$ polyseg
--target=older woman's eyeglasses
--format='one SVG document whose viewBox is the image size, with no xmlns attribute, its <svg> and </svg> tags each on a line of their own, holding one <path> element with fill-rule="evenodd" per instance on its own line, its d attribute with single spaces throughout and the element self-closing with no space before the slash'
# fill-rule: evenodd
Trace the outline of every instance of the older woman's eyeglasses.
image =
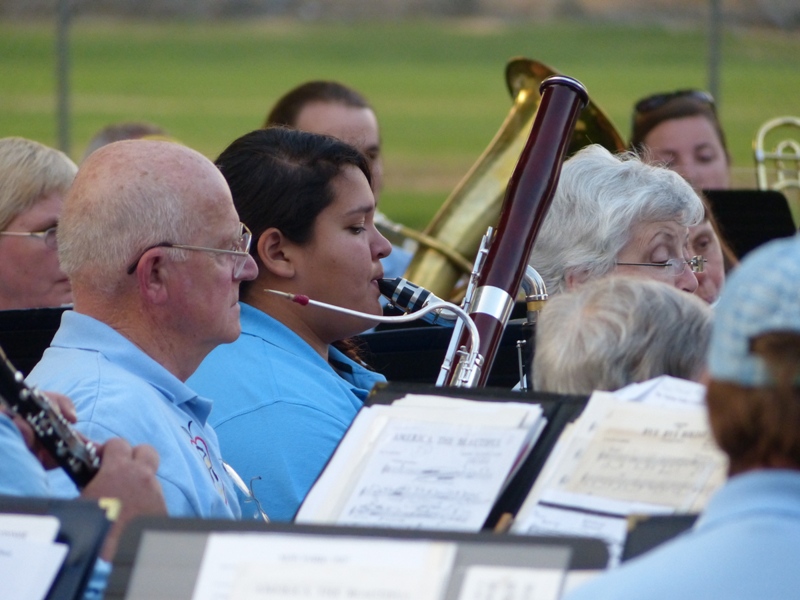
<svg viewBox="0 0 800 600">
<path fill-rule="evenodd" d="M 30 232 L 0 231 L 0 235 L 23 237 L 31 237 L 43 240 L 47 247 L 53 249 L 57 249 L 57 227 L 51 227 L 44 231 Z"/>
<path fill-rule="evenodd" d="M 681 275 L 688 264 L 692 272 L 701 274 L 704 270 L 704 266 L 706 259 L 702 256 L 697 255 L 687 260 L 683 259 L 674 258 L 662 263 L 642 263 L 616 262 L 615 265 L 626 266 L 634 266 L 657 267 L 666 269 L 668 273 L 676 277 Z"/>
<path fill-rule="evenodd" d="M 650 112 L 659 108 L 671 101 L 678 98 L 689 98 L 709 105 L 714 109 L 715 103 L 713 96 L 707 92 L 701 90 L 687 89 L 672 92 L 655 94 L 639 100 L 635 105 L 635 112 L 639 114 Z"/>
<path fill-rule="evenodd" d="M 248 259 L 250 247 L 252 240 L 252 234 L 245 224 L 240 223 L 241 231 L 238 239 L 233 245 L 234 249 L 223 249 L 163 242 L 146 248 L 131 265 L 127 269 L 128 275 L 133 274 L 145 253 L 154 248 L 160 247 L 223 254 L 231 255 L 233 258 L 233 276 L 238 278 L 241 274 Z"/>
</svg>

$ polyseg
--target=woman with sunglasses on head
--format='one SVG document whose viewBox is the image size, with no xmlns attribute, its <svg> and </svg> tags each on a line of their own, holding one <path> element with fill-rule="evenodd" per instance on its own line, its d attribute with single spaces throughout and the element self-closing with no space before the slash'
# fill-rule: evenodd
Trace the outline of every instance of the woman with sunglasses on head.
<svg viewBox="0 0 800 600">
<path fill-rule="evenodd" d="M 676 92 L 655 94 L 637 102 L 634 109 L 630 146 L 637 151 L 646 153 L 650 161 L 661 164 L 679 173 L 698 190 L 729 188 L 730 159 L 723 130 L 717 116 L 712 97 L 708 93 L 697 90 L 681 90 Z"/>
<path fill-rule="evenodd" d="M 77 166 L 63 153 L 34 141 L 17 137 L 0 139 L 0 214 L 0 310 L 48 307 L 55 307 L 71 303 L 72 297 L 70 282 L 59 266 L 57 254 L 56 229 L 64 197 L 77 172 Z"/>
<path fill-rule="evenodd" d="M 631 148 L 641 154 L 644 159 L 676 171 L 698 190 L 728 189 L 730 177 L 730 159 L 724 135 L 711 95 L 703 91 L 688 89 L 648 96 L 636 103 L 632 119 Z M 690 248 L 693 253 L 705 256 L 707 260 L 703 274 L 698 274 L 698 287 L 696 294 L 712 305 L 718 298 L 727 272 L 738 262 L 733 252 L 723 239 L 710 208 L 704 199 L 704 220 L 698 225 L 690 228 Z"/>
<path fill-rule="evenodd" d="M 225 458 L 252 489 L 265 512 L 272 520 L 290 521 L 374 385 L 385 378 L 334 345 L 375 325 L 370 319 L 347 316 L 318 307 L 301 305 L 264 290 L 278 290 L 374 315 L 381 315 L 377 281 L 384 276 L 380 260 L 391 252 L 391 244 L 376 230 L 373 220 L 376 208 L 367 161 L 358 150 L 334 138 L 278 127 L 251 132 L 234 141 L 215 161 L 231 188 L 235 208 L 253 235 L 252 254 L 260 270 L 256 279 L 240 288 L 242 336 L 232 344 L 219 347 L 207 357 L 188 383 L 201 394 L 219 401 L 209 420 L 215 426 Z"/>
</svg>

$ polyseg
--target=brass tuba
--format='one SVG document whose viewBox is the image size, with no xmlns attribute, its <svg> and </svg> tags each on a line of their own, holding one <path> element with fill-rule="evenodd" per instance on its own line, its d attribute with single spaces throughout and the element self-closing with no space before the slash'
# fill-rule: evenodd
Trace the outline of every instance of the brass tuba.
<svg viewBox="0 0 800 600">
<path fill-rule="evenodd" d="M 516 58 L 509 61 L 506 67 L 506 81 L 513 100 L 513 106 L 497 134 L 480 157 L 446 200 L 431 222 L 421 235 L 413 236 L 420 244 L 405 274 L 405 278 L 443 298 L 452 297 L 456 284 L 463 274 L 469 272 L 487 227 L 496 225 L 500 214 L 506 188 L 525 145 L 541 100 L 539 89 L 540 83 L 557 72 L 540 62 L 523 58 Z M 589 102 L 576 123 L 567 153 L 568 156 L 590 143 L 599 143 L 614 152 L 625 150 L 625 143 L 610 121 L 598 107 Z"/>
</svg>

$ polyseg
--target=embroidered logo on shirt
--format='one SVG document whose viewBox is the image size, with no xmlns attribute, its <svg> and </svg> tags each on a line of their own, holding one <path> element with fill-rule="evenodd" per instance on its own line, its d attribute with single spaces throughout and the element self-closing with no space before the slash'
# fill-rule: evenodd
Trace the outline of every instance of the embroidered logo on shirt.
<svg viewBox="0 0 800 600">
<path fill-rule="evenodd" d="M 188 427 L 181 428 L 187 433 L 190 442 L 201 455 L 204 463 L 208 471 L 216 490 L 223 499 L 226 505 L 228 503 L 222 482 L 214 469 L 211 453 L 206 442 L 201 436 L 193 434 L 192 429 L 193 421 L 189 421 Z"/>
</svg>

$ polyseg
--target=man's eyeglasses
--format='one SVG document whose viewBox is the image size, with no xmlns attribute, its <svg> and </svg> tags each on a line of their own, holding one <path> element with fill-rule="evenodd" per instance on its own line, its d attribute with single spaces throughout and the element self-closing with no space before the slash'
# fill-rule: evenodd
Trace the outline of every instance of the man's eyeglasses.
<svg viewBox="0 0 800 600">
<path fill-rule="evenodd" d="M 690 98 L 709 105 L 714 109 L 714 98 L 707 92 L 699 90 L 689 89 L 684 89 L 672 92 L 655 94 L 639 100 L 635 105 L 635 113 L 640 114 L 650 112 L 659 108 L 671 101 L 678 98 Z"/>
<path fill-rule="evenodd" d="M 706 260 L 703 256 L 694 256 L 689 260 L 674 258 L 662 263 L 642 263 L 616 262 L 616 265 L 627 266 L 635 266 L 658 267 L 666 269 L 668 273 L 676 277 L 681 275 L 688 264 L 692 272 L 697 273 L 703 273 Z"/>
<path fill-rule="evenodd" d="M 131 265 L 127 269 L 128 275 L 133 274 L 145 253 L 154 248 L 158 247 L 207 252 L 221 254 L 227 254 L 233 256 L 233 275 L 236 279 L 240 276 L 248 259 L 252 236 L 251 231 L 242 222 L 240 236 L 235 244 L 235 249 L 230 250 L 164 242 L 146 248 Z"/>
<path fill-rule="evenodd" d="M 4 235 L 22 237 L 31 237 L 43 240 L 45 244 L 48 248 L 57 249 L 57 227 L 52 227 L 46 230 L 34 232 L 0 231 L 0 235 Z"/>
</svg>

